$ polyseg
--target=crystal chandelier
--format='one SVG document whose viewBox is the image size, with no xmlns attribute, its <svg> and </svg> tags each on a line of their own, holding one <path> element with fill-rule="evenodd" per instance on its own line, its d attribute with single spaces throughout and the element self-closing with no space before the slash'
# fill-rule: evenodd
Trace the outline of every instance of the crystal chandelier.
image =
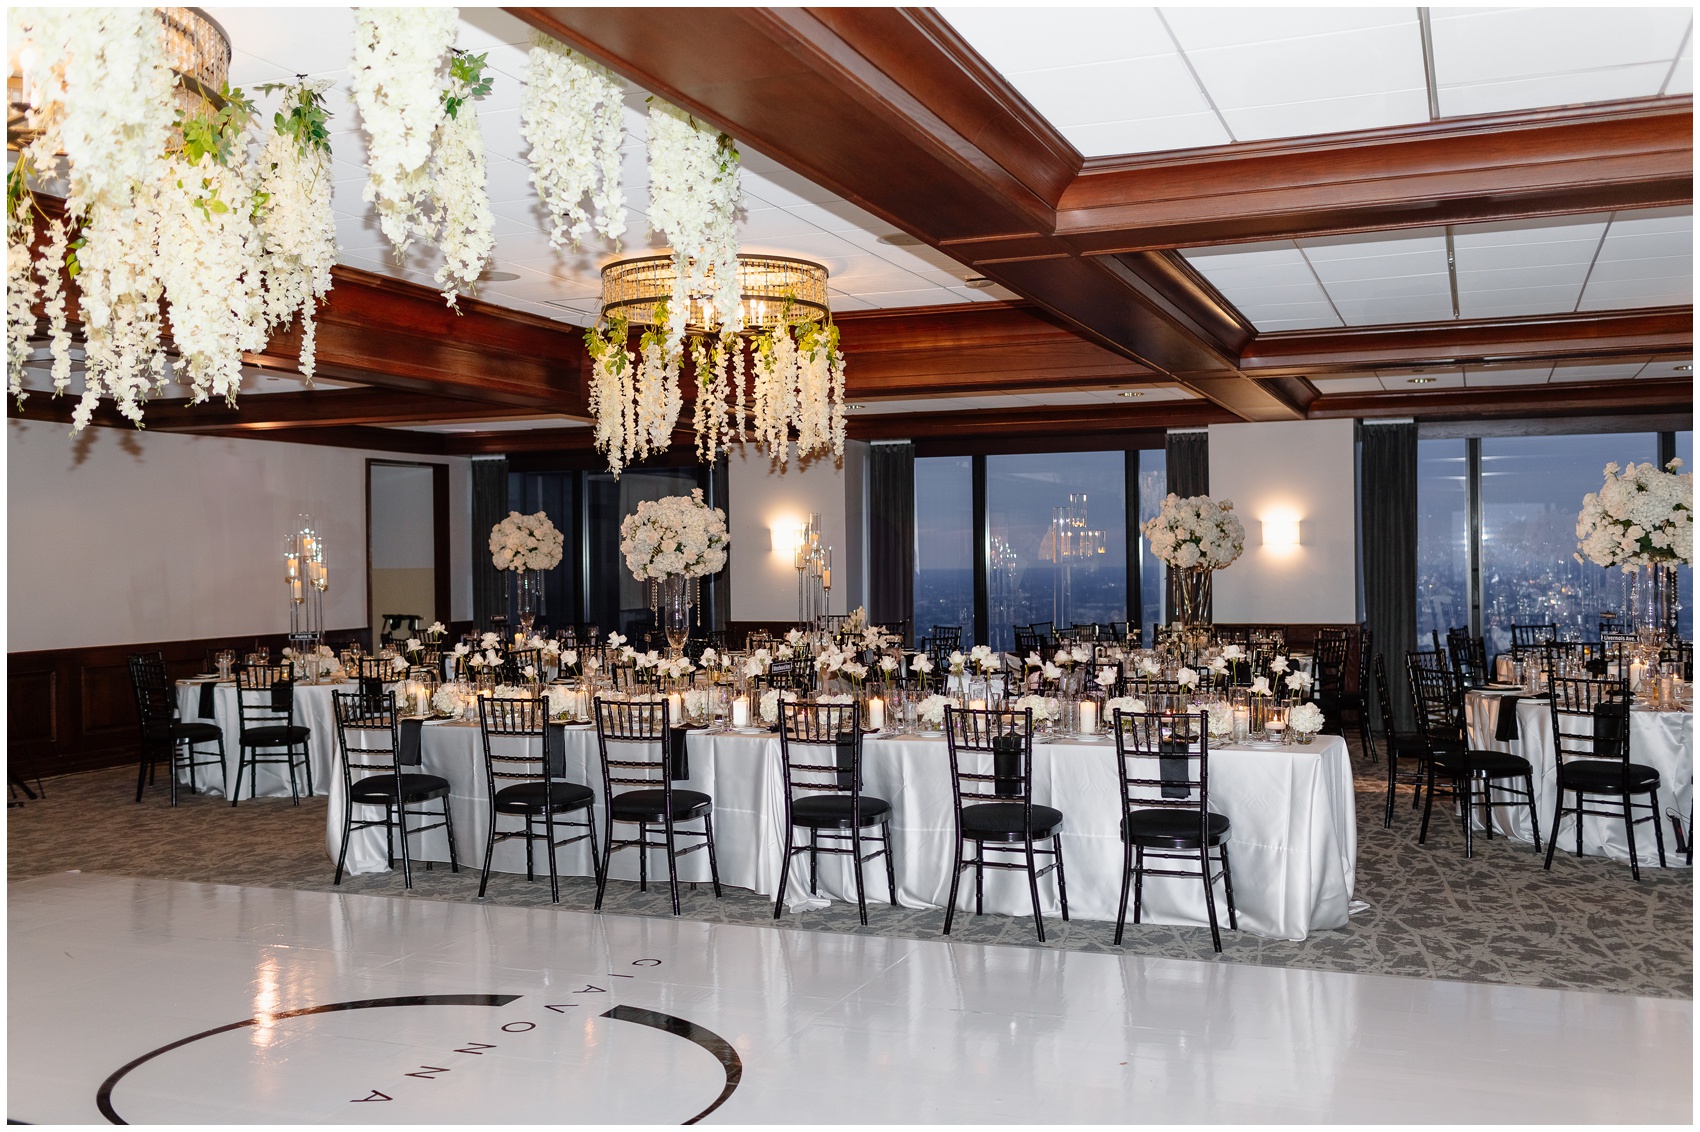
<svg viewBox="0 0 1700 1132">
<path fill-rule="evenodd" d="M 179 109 L 188 117 L 203 114 L 208 108 L 221 110 L 231 59 L 231 45 L 226 31 L 202 9 L 169 7 L 154 9 L 164 28 L 164 54 L 177 80 L 173 91 Z M 17 152 L 35 140 L 42 132 L 36 116 L 40 108 L 40 92 L 34 73 L 37 61 L 28 40 L 15 48 L 8 76 L 8 105 L 7 150 Z"/>
<path fill-rule="evenodd" d="M 841 457 L 844 443 L 843 360 L 829 310 L 826 268 L 804 260 L 764 255 L 738 255 L 739 312 L 731 319 L 713 308 L 713 273 L 690 294 L 684 343 L 668 343 L 666 308 L 673 295 L 675 258 L 665 254 L 613 261 L 602 270 L 601 322 L 586 335 L 594 360 L 589 402 L 596 419 L 596 442 L 616 476 L 624 465 L 668 448 L 682 404 L 680 376 L 688 360 L 696 397 L 692 423 L 699 460 L 711 463 L 728 445 L 752 440 L 783 468 L 794 441 L 799 460 L 829 451 Z M 627 349 L 630 328 L 643 330 L 637 353 Z"/>
</svg>

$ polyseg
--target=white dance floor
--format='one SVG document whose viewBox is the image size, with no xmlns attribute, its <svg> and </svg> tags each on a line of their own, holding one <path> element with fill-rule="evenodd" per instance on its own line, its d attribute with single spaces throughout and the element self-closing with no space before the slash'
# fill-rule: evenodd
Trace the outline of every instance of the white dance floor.
<svg viewBox="0 0 1700 1132">
<path fill-rule="evenodd" d="M 66 874 L 9 886 L 8 1117 L 42 1123 L 648 1123 L 1371 1122 L 1689 1122 L 1692 1118 L 1692 1002 L 1685 1001 L 1009 947 L 994 947 L 439 902 Z"/>
</svg>

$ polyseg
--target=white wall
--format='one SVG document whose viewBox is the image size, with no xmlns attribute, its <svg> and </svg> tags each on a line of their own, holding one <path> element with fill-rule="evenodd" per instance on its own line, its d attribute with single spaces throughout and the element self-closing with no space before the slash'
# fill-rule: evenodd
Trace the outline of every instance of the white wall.
<svg viewBox="0 0 1700 1132">
<path fill-rule="evenodd" d="M 392 454 L 272 442 L 198 437 L 92 426 L 74 440 L 64 425 L 10 420 L 7 433 L 8 652 L 287 632 L 288 610 L 281 563 L 282 539 L 299 511 L 313 514 L 330 554 L 330 589 L 326 596 L 327 628 L 352 628 L 366 623 L 365 462 L 368 457 L 395 459 Z M 451 545 L 456 617 L 470 616 L 469 473 L 465 459 L 439 458 L 451 466 Z"/>
<path fill-rule="evenodd" d="M 1348 623 L 1356 620 L 1356 506 L 1354 424 L 1351 419 L 1215 425 L 1209 427 L 1209 481 L 1211 497 L 1231 499 L 1247 531 L 1243 557 L 1214 577 L 1214 619 L 1223 622 Z M 1261 523 L 1266 519 L 1300 521 L 1301 544 L 1295 549 L 1263 547 Z"/>
<path fill-rule="evenodd" d="M 820 514 L 824 541 L 832 546 L 833 589 L 829 599 L 830 613 L 844 613 L 864 603 L 863 568 L 864 520 L 862 499 L 866 444 L 849 441 L 842 463 L 818 458 L 800 469 L 794 455 L 783 472 L 771 466 L 765 454 L 750 446 L 729 455 L 728 495 L 731 587 L 729 619 L 740 621 L 796 621 L 798 587 L 791 542 L 782 537 L 779 550 L 771 549 L 770 531 L 793 532 L 803 526 L 811 512 Z"/>
</svg>

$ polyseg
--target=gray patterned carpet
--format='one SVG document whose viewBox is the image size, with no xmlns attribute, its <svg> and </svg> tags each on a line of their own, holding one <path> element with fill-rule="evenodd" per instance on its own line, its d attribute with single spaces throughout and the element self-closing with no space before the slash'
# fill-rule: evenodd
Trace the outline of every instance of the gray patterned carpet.
<svg viewBox="0 0 1700 1132">
<path fill-rule="evenodd" d="M 1129 926 L 1125 951 L 1154 956 L 1691 998 L 1693 985 L 1692 871 L 1644 869 L 1641 884 L 1632 882 L 1626 866 L 1601 858 L 1557 857 L 1549 874 L 1531 847 L 1500 839 L 1476 842 L 1476 858 L 1465 861 L 1457 822 L 1436 823 L 1426 847 L 1415 844 L 1417 823 L 1404 788 L 1393 830 L 1382 829 L 1383 782 L 1359 762 L 1357 897 L 1370 905 L 1343 929 L 1318 932 L 1298 943 L 1223 931 L 1224 954 L 1213 955 L 1207 929 Z M 232 808 L 217 798 L 188 796 L 172 811 L 161 787 L 134 804 L 134 770 L 117 769 L 47 780 L 47 798 L 8 812 L 7 875 L 14 880 L 69 869 L 179 880 L 332 891 L 332 865 L 323 852 L 324 798 L 291 807 L 287 799 L 264 799 Z M 1113 924 L 1047 921 L 1047 944 L 1036 944 L 1029 919 L 959 914 L 953 936 L 962 941 L 1112 952 Z M 944 913 L 870 906 L 870 927 L 860 927 L 853 907 L 838 906 L 787 916 L 778 926 L 823 931 L 938 939 Z M 729 888 L 718 902 L 706 886 L 685 894 L 687 918 L 773 927 L 770 902 L 752 892 Z M 629 915 L 668 915 L 665 893 L 613 881 L 604 910 Z M 477 875 L 417 872 L 414 899 L 475 900 Z M 509 876 L 492 886 L 491 903 L 549 909 L 547 884 Z M 400 873 L 346 878 L 341 891 L 401 896 Z M 588 911 L 594 898 L 594 882 L 577 878 L 563 882 L 561 908 Z"/>
</svg>

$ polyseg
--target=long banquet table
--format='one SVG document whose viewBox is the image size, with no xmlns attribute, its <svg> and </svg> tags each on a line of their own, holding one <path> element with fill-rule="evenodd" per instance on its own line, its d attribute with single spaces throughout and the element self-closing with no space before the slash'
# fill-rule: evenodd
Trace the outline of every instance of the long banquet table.
<svg viewBox="0 0 1700 1132">
<path fill-rule="evenodd" d="M 1685 866 L 1684 858 L 1675 852 L 1666 811 L 1679 815 L 1686 827 L 1693 799 L 1693 712 L 1659 711 L 1637 706 L 1630 713 L 1630 759 L 1659 770 L 1661 783 L 1657 799 L 1657 820 L 1663 824 L 1667 866 Z M 1557 766 L 1550 705 L 1546 697 L 1518 699 L 1517 710 L 1519 740 L 1501 741 L 1495 738 L 1503 697 L 1520 693 L 1477 689 L 1466 694 L 1466 709 L 1470 743 L 1473 747 L 1511 752 L 1528 759 L 1532 765 L 1543 845 L 1550 834 L 1557 793 Z M 1630 857 L 1624 821 L 1590 816 L 1583 824 L 1584 854 L 1604 854 L 1626 863 Z M 1496 805 L 1493 809 L 1494 829 L 1526 842 L 1533 840 L 1526 806 Z M 1642 866 L 1659 864 L 1653 831 L 1643 824 L 1637 828 L 1636 858 Z M 1559 832 L 1558 850 L 1573 854 L 1575 845 L 1574 817 L 1567 817 Z"/>
<path fill-rule="evenodd" d="M 1232 821 L 1230 852 L 1240 929 L 1269 938 L 1304 939 L 1310 931 L 1345 926 L 1355 878 L 1356 833 L 1352 775 L 1344 740 L 1323 735 L 1310 745 L 1214 747 L 1210 755 L 1211 807 Z M 675 784 L 712 795 L 721 882 L 771 896 L 776 892 L 784 832 L 779 743 L 775 736 L 692 732 L 687 739 L 689 778 Z M 1037 742 L 1034 759 L 1035 801 L 1060 808 L 1065 816 L 1063 839 L 1071 919 L 1114 920 L 1121 881 L 1120 802 L 1113 749 L 1108 743 Z M 868 738 L 864 750 L 864 790 L 890 801 L 899 904 L 912 908 L 942 907 L 948 895 L 955 842 L 948 757 L 942 738 Z M 475 723 L 429 722 L 423 731 L 421 770 L 449 779 L 458 854 L 463 868 L 481 868 L 489 816 L 480 732 Z M 1203 886 L 1197 880 L 1148 878 L 1145 885 L 1145 919 L 1160 924 L 1205 924 Z M 604 812 L 595 729 L 568 728 L 566 778 L 590 785 L 597 795 L 598 837 Z M 987 910 L 1018 916 L 1031 915 L 1030 895 L 1022 874 L 987 871 Z M 357 874 L 387 867 L 382 828 L 354 831 L 348 867 Z M 822 857 L 819 894 L 834 900 L 854 900 L 854 882 L 844 858 Z M 344 808 L 340 774 L 331 780 L 326 849 L 334 860 L 342 837 Z M 556 860 L 563 875 L 593 875 L 587 842 L 560 849 Z M 447 861 L 447 835 L 439 829 L 414 837 L 415 860 Z M 497 845 L 493 869 L 499 873 L 524 873 L 524 845 L 510 840 Z M 806 855 L 795 859 L 787 898 L 793 907 L 809 906 Z M 871 915 L 888 898 L 882 862 L 875 860 L 865 871 Z M 680 881 L 708 881 L 707 857 L 699 851 L 680 860 Z M 637 880 L 637 852 L 625 849 L 613 857 L 611 878 Z M 1054 880 L 1048 877 L 1040 885 L 1045 915 L 1059 914 Z M 957 907 L 972 910 L 972 878 L 965 875 Z M 649 873 L 665 877 L 665 861 L 654 853 Z M 494 876 L 492 886 L 514 883 L 511 877 Z"/>
</svg>

